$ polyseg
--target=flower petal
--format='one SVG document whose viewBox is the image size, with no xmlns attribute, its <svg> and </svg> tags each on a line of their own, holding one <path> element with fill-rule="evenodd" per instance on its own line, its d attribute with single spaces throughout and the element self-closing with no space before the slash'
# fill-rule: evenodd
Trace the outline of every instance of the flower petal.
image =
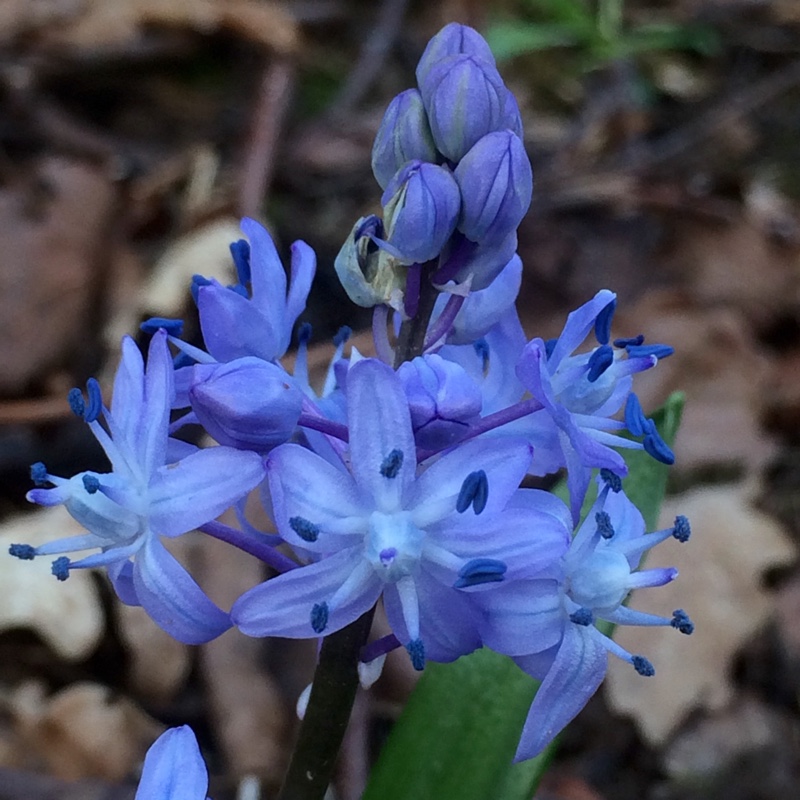
<svg viewBox="0 0 800 800">
<path fill-rule="evenodd" d="M 130 336 L 124 336 L 121 343 L 121 359 L 115 376 L 111 407 L 111 412 L 116 424 L 129 446 L 137 439 L 144 400 L 144 362 L 139 348 Z"/>
<path fill-rule="evenodd" d="M 157 739 L 146 754 L 141 779 L 134 800 L 205 800 L 208 787 L 208 774 L 194 734 L 189 726 L 182 726 L 168 730 Z"/>
<path fill-rule="evenodd" d="M 555 371 L 561 361 L 569 355 L 583 342 L 595 323 L 597 317 L 603 309 L 616 298 L 615 293 L 605 289 L 599 291 L 591 300 L 569 314 L 563 330 L 558 339 L 550 358 L 551 370 Z"/>
<path fill-rule="evenodd" d="M 329 602 L 363 559 L 360 548 L 348 548 L 317 562 L 270 579 L 248 591 L 235 602 L 231 612 L 232 621 L 245 635 L 258 637 L 277 636 L 292 638 L 314 638 L 320 634 L 311 627 L 311 616 L 313 607 Z M 372 607 L 379 597 L 382 586 L 379 578 L 375 575 L 362 583 L 330 609 L 324 634 L 333 633 L 355 620 Z"/>
<path fill-rule="evenodd" d="M 327 553 L 353 543 L 339 538 L 332 540 L 329 535 L 338 536 L 356 533 L 366 534 L 368 510 L 362 499 L 362 493 L 349 474 L 335 467 L 320 456 L 298 445 L 288 444 L 275 449 L 266 460 L 274 521 L 282 537 L 291 544 L 313 552 Z M 302 518 L 320 530 L 320 536 L 314 541 L 301 538 L 289 522 L 294 518 Z"/>
<path fill-rule="evenodd" d="M 207 597 L 194 580 L 160 542 L 157 536 L 150 534 L 134 561 L 133 580 L 136 595 L 141 605 L 156 624 L 176 639 L 187 644 L 201 644 L 216 638 L 231 626 L 230 618 Z"/>
<path fill-rule="evenodd" d="M 534 699 L 523 729 L 515 761 L 520 761 L 534 757 L 578 714 L 598 688 L 605 674 L 607 666 L 607 651 L 587 627 L 568 623 L 565 627 L 564 636 L 555 658 Z M 524 659 L 517 659 L 517 663 L 525 670 Z"/>
<path fill-rule="evenodd" d="M 285 319 L 285 324 L 287 340 L 287 346 L 292 327 L 300 314 L 305 310 L 307 299 L 316 271 L 316 256 L 312 248 L 303 241 L 299 240 L 293 243 L 291 247 L 291 282 L 286 300 Z"/>
<path fill-rule="evenodd" d="M 250 260 L 253 303 L 269 321 L 272 329 L 277 333 L 283 328 L 287 290 L 285 271 L 271 236 L 264 226 L 250 218 L 243 218 L 240 225 L 241 229 L 250 241 Z"/>
<path fill-rule="evenodd" d="M 144 395 L 143 402 L 138 411 L 140 418 L 137 440 L 133 443 L 144 476 L 148 476 L 166 463 L 166 455 L 170 412 L 174 393 L 174 370 L 172 358 L 169 351 L 166 331 L 160 330 L 153 335 L 150 343 L 144 382 Z"/>
<path fill-rule="evenodd" d="M 215 518 L 262 481 L 266 476 L 266 470 L 262 458 L 254 453 L 221 446 L 199 451 L 174 464 L 159 468 L 150 484 L 150 523 L 154 531 L 164 536 L 177 536 Z"/>
<path fill-rule="evenodd" d="M 399 509 L 404 489 L 413 481 L 416 468 L 416 450 L 408 404 L 400 380 L 390 367 L 375 359 L 363 359 L 351 367 L 347 375 L 347 403 L 350 434 L 351 468 L 358 485 L 370 491 L 378 510 L 389 512 Z M 393 477 L 385 477 L 381 471 L 386 459 L 395 451 L 402 453 L 399 468 L 393 472 Z"/>
</svg>

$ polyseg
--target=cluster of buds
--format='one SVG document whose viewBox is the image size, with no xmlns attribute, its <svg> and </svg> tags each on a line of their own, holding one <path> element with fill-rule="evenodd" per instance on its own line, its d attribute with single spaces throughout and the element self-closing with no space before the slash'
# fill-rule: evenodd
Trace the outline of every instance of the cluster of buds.
<svg viewBox="0 0 800 800">
<path fill-rule="evenodd" d="M 414 305 L 403 298 L 405 267 L 434 262 L 434 282 L 445 286 L 450 280 L 476 290 L 486 288 L 514 256 L 517 246 L 517 228 L 531 202 L 533 174 L 522 140 L 522 124 L 516 100 L 502 80 L 486 42 L 473 29 L 452 22 L 429 43 L 416 68 L 417 87 L 396 95 L 384 115 L 372 152 L 372 170 L 382 189 L 383 220 L 375 216 L 359 219 L 337 260 L 336 269 L 352 300 L 365 307 L 387 302 L 399 311 Z"/>
</svg>

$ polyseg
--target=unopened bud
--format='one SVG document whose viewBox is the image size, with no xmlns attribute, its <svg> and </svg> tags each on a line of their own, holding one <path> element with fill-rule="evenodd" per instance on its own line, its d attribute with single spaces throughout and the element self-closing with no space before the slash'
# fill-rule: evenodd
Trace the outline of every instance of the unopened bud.
<svg viewBox="0 0 800 800">
<path fill-rule="evenodd" d="M 372 167 L 375 177 L 382 189 L 385 189 L 395 174 L 409 161 L 416 160 L 435 163 L 441 159 L 436 149 L 420 93 L 414 88 L 398 94 L 391 102 L 385 113 L 375 140 L 372 152 Z"/>
<path fill-rule="evenodd" d="M 510 129 L 487 134 L 476 143 L 456 167 L 455 174 L 463 198 L 458 228 L 470 240 L 480 242 L 487 238 L 498 239 L 515 230 L 527 211 L 531 202 L 533 181 L 531 165 L 521 140 Z"/>
<path fill-rule="evenodd" d="M 462 54 L 475 56 L 495 66 L 495 59 L 486 41 L 474 28 L 454 22 L 447 25 L 430 40 L 418 64 L 416 72 L 417 81 L 421 85 L 433 66 L 446 57 Z"/>
</svg>

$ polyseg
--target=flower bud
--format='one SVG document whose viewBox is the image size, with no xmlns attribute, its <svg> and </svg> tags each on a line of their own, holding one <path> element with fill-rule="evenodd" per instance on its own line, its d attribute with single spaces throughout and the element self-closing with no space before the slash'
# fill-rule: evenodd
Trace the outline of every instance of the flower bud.
<svg viewBox="0 0 800 800">
<path fill-rule="evenodd" d="M 413 160 L 400 170 L 389 183 L 382 197 L 388 249 L 405 264 L 422 263 L 437 257 L 454 231 L 459 214 L 461 199 L 457 183 L 448 168 Z"/>
<path fill-rule="evenodd" d="M 478 386 L 460 365 L 434 354 L 415 358 L 411 361 L 403 363 L 397 370 L 409 402 L 412 425 L 417 443 L 421 448 L 440 449 L 456 443 L 467 433 L 470 423 L 479 419 L 482 403 L 482 396 Z"/>
<path fill-rule="evenodd" d="M 507 88 L 504 100 L 504 107 L 501 122 L 501 129 L 509 129 L 521 139 L 523 138 L 523 127 L 518 103 L 514 94 Z"/>
<path fill-rule="evenodd" d="M 334 267 L 341 284 L 351 300 L 358 305 L 367 308 L 386 303 L 396 311 L 403 311 L 403 298 L 406 276 L 406 270 L 399 260 L 376 243 L 384 238 L 383 223 L 379 217 L 372 215 L 359 219 L 335 259 Z"/>
<path fill-rule="evenodd" d="M 443 283 L 452 280 L 459 284 L 471 279 L 471 291 L 486 289 L 514 256 L 517 248 L 517 234 L 515 229 L 501 238 L 489 237 L 478 243 L 472 242 L 458 232 L 452 237 L 440 260 L 441 267 L 434 277 L 434 281 Z"/>
<path fill-rule="evenodd" d="M 372 167 L 375 178 L 384 190 L 398 170 L 411 160 L 417 160 L 435 163 L 441 159 L 434 143 L 420 93 L 414 88 L 398 94 L 392 101 L 386 111 L 375 139 L 372 152 Z"/>
<path fill-rule="evenodd" d="M 198 364 L 191 368 L 193 373 L 188 394 L 192 408 L 200 423 L 217 442 L 240 449 L 265 452 L 288 440 L 295 428 L 302 408 L 302 393 L 296 388 L 287 374 L 281 367 L 254 357 L 246 357 L 222 364 Z"/>
<path fill-rule="evenodd" d="M 470 240 L 480 242 L 487 238 L 498 239 L 515 230 L 527 211 L 531 202 L 533 179 L 530 162 L 521 140 L 510 129 L 487 134 L 476 143 L 456 167 L 455 174 L 463 198 L 458 228 Z"/>
<path fill-rule="evenodd" d="M 418 84 L 422 84 L 433 66 L 446 57 L 461 54 L 471 55 L 481 59 L 495 67 L 495 59 L 486 41 L 474 28 L 454 22 L 447 25 L 430 40 L 417 66 L 416 73 Z"/>
<path fill-rule="evenodd" d="M 432 66 L 419 85 L 434 141 L 439 151 L 451 161 L 456 164 L 480 138 L 491 132 L 499 130 L 504 127 L 507 114 L 507 89 L 494 65 L 473 55 L 461 54 L 446 57 Z"/>
</svg>

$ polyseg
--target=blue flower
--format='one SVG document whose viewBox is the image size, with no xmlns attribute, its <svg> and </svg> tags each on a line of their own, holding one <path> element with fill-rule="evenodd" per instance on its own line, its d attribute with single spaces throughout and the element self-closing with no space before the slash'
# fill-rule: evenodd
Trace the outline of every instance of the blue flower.
<svg viewBox="0 0 800 800">
<path fill-rule="evenodd" d="M 624 406 L 631 392 L 632 375 L 655 366 L 659 358 L 670 354 L 672 349 L 662 345 L 642 347 L 620 339 L 621 347 L 614 348 L 609 344 L 611 320 L 616 303 L 616 296 L 608 290 L 600 290 L 594 298 L 570 314 L 560 337 L 548 343 L 536 337 L 525 346 L 517 366 L 518 378 L 544 408 L 513 428 L 515 433 L 528 435 L 535 450 L 532 473 L 547 474 L 566 466 L 573 518 L 577 521 L 593 468 L 606 468 L 621 477 L 628 473 L 623 457 L 611 447 L 642 449 L 642 444 L 612 432 L 625 429 L 626 423 L 610 418 Z M 671 463 L 671 454 L 653 427 L 638 413 L 632 416 L 651 438 L 658 439 L 661 460 Z M 572 355 L 593 328 L 600 345 L 589 352 Z M 649 447 L 649 452 L 656 453 L 656 447 Z"/>
<path fill-rule="evenodd" d="M 594 626 L 597 620 L 626 625 L 669 626 L 689 635 L 694 627 L 684 610 L 676 610 L 670 619 L 628 609 L 623 603 L 632 589 L 665 585 L 677 576 L 675 568 L 638 569 L 643 553 L 671 536 L 685 543 L 691 532 L 685 517 L 677 517 L 674 527 L 647 535 L 642 516 L 614 480 L 603 486 L 593 507 L 578 530 L 565 556 L 549 571 L 537 579 L 508 582 L 494 592 L 479 596 L 485 612 L 481 632 L 485 645 L 513 657 L 521 668 L 542 682 L 530 710 L 516 755 L 518 761 L 536 756 L 585 705 L 605 676 L 608 652 L 628 662 L 643 676 L 654 675 L 654 668 L 644 656 L 630 654 Z"/>
<path fill-rule="evenodd" d="M 43 468 L 32 471 L 38 483 L 51 482 L 55 488 L 35 488 L 28 493 L 28 500 L 45 506 L 64 504 L 71 515 L 89 531 L 83 535 L 58 540 L 36 548 L 14 545 L 11 553 L 24 558 L 96 548 L 102 551 L 73 562 L 64 556 L 54 561 L 54 575 L 65 580 L 70 569 L 106 566 L 117 594 L 124 603 L 143 606 L 155 622 L 180 641 L 193 644 L 208 641 L 230 627 L 229 616 L 212 603 L 161 542 L 160 537 L 176 537 L 215 518 L 265 478 L 264 462 L 257 454 L 220 446 L 202 450 L 168 439 L 170 408 L 174 393 L 173 368 L 165 330 L 157 332 L 151 340 L 146 372 L 141 354 L 132 338 L 123 339 L 121 363 L 116 375 L 111 410 L 104 408 L 96 382 L 90 382 L 89 405 L 85 407 L 79 393 L 70 395 L 74 410 L 81 411 L 112 464 L 112 473 L 84 472 L 67 479 L 48 474 Z M 98 420 L 102 414 L 106 428 Z"/>
<path fill-rule="evenodd" d="M 264 227 L 254 220 L 245 217 L 240 225 L 250 242 L 234 253 L 241 282 L 235 287 L 224 287 L 215 280 L 196 278 L 194 287 L 203 335 L 208 352 L 220 363 L 253 355 L 266 361 L 273 361 L 283 356 L 288 348 L 294 323 L 304 308 L 316 268 L 316 258 L 312 249 L 301 240 L 292 244 L 291 281 L 288 291 L 286 275 L 271 237 Z"/>
<path fill-rule="evenodd" d="M 543 507 L 531 495 L 516 490 L 530 460 L 530 448 L 524 441 L 507 438 L 500 442 L 472 441 L 445 454 L 418 475 L 409 407 L 400 380 L 386 364 L 366 358 L 349 369 L 346 388 L 349 426 L 349 470 L 339 468 L 307 449 L 291 444 L 279 446 L 268 458 L 269 483 L 276 525 L 281 536 L 300 551 L 312 554 L 317 561 L 270 580 L 244 594 L 231 611 L 234 622 L 246 635 L 308 638 L 337 631 L 370 609 L 382 595 L 393 634 L 406 646 L 416 667 L 421 669 L 425 659 L 448 661 L 479 646 L 469 591 L 458 589 L 482 588 L 514 576 L 535 575 L 563 553 L 568 543 L 563 524 L 552 521 L 549 504 Z M 532 524 L 538 529 L 534 540 L 528 535 Z"/>
<path fill-rule="evenodd" d="M 206 800 L 208 787 L 208 773 L 194 734 L 189 725 L 169 729 L 159 737 L 149 749 L 145 757 L 141 778 L 134 800 Z"/>
</svg>

